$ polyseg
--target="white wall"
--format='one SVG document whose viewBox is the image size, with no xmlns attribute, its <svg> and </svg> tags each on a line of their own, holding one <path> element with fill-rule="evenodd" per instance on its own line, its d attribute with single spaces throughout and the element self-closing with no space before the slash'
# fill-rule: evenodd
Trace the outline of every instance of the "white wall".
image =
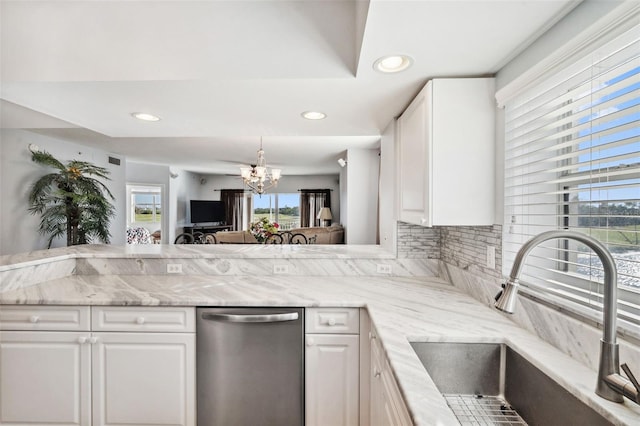
<svg viewBox="0 0 640 426">
<path fill-rule="evenodd" d="M 125 185 L 126 167 L 124 159 L 119 167 L 108 162 L 109 153 L 88 147 L 45 136 L 25 130 L 3 129 L 0 133 L 0 201 L 0 255 L 6 255 L 47 248 L 46 238 L 38 233 L 39 217 L 28 214 L 28 194 L 31 184 L 39 177 L 47 173 L 47 169 L 32 162 L 28 145 L 33 143 L 62 161 L 79 160 L 87 161 L 110 170 L 111 181 L 104 182 L 115 197 L 113 203 L 117 213 L 110 223 L 111 244 L 125 244 L 126 214 L 125 202 L 126 196 Z M 66 245 L 66 238 L 53 241 L 52 248 Z M 117 155 L 111 153 L 111 157 L 122 158 Z"/>
<path fill-rule="evenodd" d="M 505 116 L 503 108 L 496 108 L 495 126 L 496 124 L 495 141 L 495 187 L 494 212 L 495 210 L 494 224 L 502 224 L 504 219 L 504 189 L 505 185 L 504 178 L 505 156 Z"/>
<path fill-rule="evenodd" d="M 170 243 L 174 241 L 176 236 L 183 232 L 183 227 L 189 223 L 189 213 L 187 207 L 189 200 L 199 198 L 196 196 L 199 184 L 195 184 L 199 178 L 196 174 L 188 171 L 172 169 L 178 176 L 170 179 L 170 201 L 169 213 L 170 217 L 169 228 Z"/>
<path fill-rule="evenodd" d="M 614 0 L 585 0 L 574 9 L 561 20 L 536 40 L 520 54 L 499 70 L 496 76 L 496 90 L 501 89 L 525 72 L 577 36 L 592 24 L 621 5 L 624 1 Z"/>
<path fill-rule="evenodd" d="M 346 244 L 378 244 L 378 184 L 380 173 L 380 158 L 378 149 L 348 149 L 347 178 L 347 198 L 348 208 L 346 224 Z"/>
<path fill-rule="evenodd" d="M 339 192 L 341 203 L 341 207 L 339 219 L 341 223 L 345 226 L 345 243 L 348 231 L 346 228 L 348 217 L 348 206 L 349 200 L 347 194 L 348 175 L 346 166 L 340 169 L 339 182 Z M 343 159 L 348 162 L 348 154 L 345 152 L 342 156 Z"/>
<path fill-rule="evenodd" d="M 388 251 L 395 253 L 397 248 L 396 242 L 397 232 L 397 192 L 396 187 L 397 183 L 396 162 L 396 138 L 397 122 L 394 118 L 383 131 L 381 139 L 379 203 L 380 215 L 379 219 L 380 237 L 380 245 Z"/>
</svg>

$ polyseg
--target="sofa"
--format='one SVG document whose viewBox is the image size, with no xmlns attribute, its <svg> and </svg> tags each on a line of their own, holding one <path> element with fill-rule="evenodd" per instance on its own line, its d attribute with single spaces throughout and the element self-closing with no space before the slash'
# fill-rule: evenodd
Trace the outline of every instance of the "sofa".
<svg viewBox="0 0 640 426">
<path fill-rule="evenodd" d="M 315 237 L 315 244 L 344 244 L 344 228 L 339 225 L 333 225 L 329 227 L 319 227 L 295 228 L 288 231 L 292 234 L 303 234 L 308 240 L 313 241 L 312 238 Z M 228 244 L 240 244 L 257 243 L 255 237 L 248 231 L 220 231 L 215 234 L 217 243 Z"/>
<path fill-rule="evenodd" d="M 344 244 L 344 229 L 341 225 L 335 224 L 328 227 L 318 227 L 296 228 L 289 230 L 292 234 L 299 233 L 304 235 L 308 239 L 316 237 L 315 244 Z"/>
<path fill-rule="evenodd" d="M 216 233 L 215 232 L 215 236 L 217 243 L 230 244 L 240 244 L 257 243 L 257 241 L 253 235 L 248 231 L 220 231 Z"/>
</svg>

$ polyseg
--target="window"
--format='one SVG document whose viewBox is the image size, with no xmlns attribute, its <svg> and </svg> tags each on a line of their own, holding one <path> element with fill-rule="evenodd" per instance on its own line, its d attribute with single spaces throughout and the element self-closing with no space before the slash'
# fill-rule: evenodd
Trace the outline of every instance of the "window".
<svg viewBox="0 0 640 426">
<path fill-rule="evenodd" d="M 162 237 L 165 233 L 162 229 L 162 195 L 163 189 L 162 185 L 148 185 L 126 184 L 127 198 L 126 204 L 127 216 L 127 242 L 136 244 L 149 243 L 161 243 Z"/>
<path fill-rule="evenodd" d="M 129 187 L 131 206 L 128 224 L 140 224 L 138 223 L 149 224 L 153 223 L 160 224 L 162 212 L 161 205 L 161 188 L 152 186 L 146 187 L 137 186 L 133 187 Z"/>
<path fill-rule="evenodd" d="M 630 324 L 640 325 L 640 28 L 636 27 L 608 43 L 592 54 L 528 88 L 506 104 L 505 190 L 504 273 L 508 274 L 515 254 L 525 241 L 541 232 L 553 229 L 571 229 L 591 235 L 605 244 L 613 254 L 618 270 L 619 302 L 619 318 Z M 522 278 L 523 284 L 554 303 L 588 315 L 601 310 L 603 270 L 598 258 L 582 244 L 563 241 L 551 241 L 530 253 Z"/>
<path fill-rule="evenodd" d="M 300 226 L 300 196 L 296 193 L 271 193 L 273 194 L 253 195 L 253 217 L 252 222 L 263 217 L 267 217 L 270 221 L 279 223 L 279 230 L 289 230 Z"/>
</svg>

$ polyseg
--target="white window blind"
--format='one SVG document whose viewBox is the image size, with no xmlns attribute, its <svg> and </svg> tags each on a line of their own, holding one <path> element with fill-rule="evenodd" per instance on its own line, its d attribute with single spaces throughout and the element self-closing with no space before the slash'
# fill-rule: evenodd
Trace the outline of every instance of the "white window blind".
<svg viewBox="0 0 640 426">
<path fill-rule="evenodd" d="M 640 326 L 640 28 L 636 26 L 588 56 L 528 88 L 505 105 L 506 138 L 505 157 L 505 222 L 503 230 L 504 274 L 509 273 L 515 254 L 525 241 L 542 232 L 554 229 L 571 229 L 589 234 L 604 243 L 612 252 L 618 268 L 619 304 L 619 319 Z M 589 249 L 578 243 L 559 240 L 549 242 L 530 253 L 521 281 L 542 297 L 555 303 L 587 313 L 601 311 L 603 271 L 598 259 Z"/>
</svg>

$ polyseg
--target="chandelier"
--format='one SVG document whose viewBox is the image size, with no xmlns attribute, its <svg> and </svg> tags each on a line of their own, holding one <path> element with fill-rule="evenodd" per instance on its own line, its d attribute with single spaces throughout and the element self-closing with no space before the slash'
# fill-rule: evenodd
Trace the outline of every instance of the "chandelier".
<svg viewBox="0 0 640 426">
<path fill-rule="evenodd" d="M 257 194 L 261 195 L 266 192 L 267 189 L 276 186 L 281 176 L 281 169 L 274 169 L 268 170 L 262 146 L 262 137 L 260 143 L 260 148 L 257 152 L 258 156 L 257 162 L 249 167 L 240 167 L 242 177 L 244 184 Z"/>
</svg>

